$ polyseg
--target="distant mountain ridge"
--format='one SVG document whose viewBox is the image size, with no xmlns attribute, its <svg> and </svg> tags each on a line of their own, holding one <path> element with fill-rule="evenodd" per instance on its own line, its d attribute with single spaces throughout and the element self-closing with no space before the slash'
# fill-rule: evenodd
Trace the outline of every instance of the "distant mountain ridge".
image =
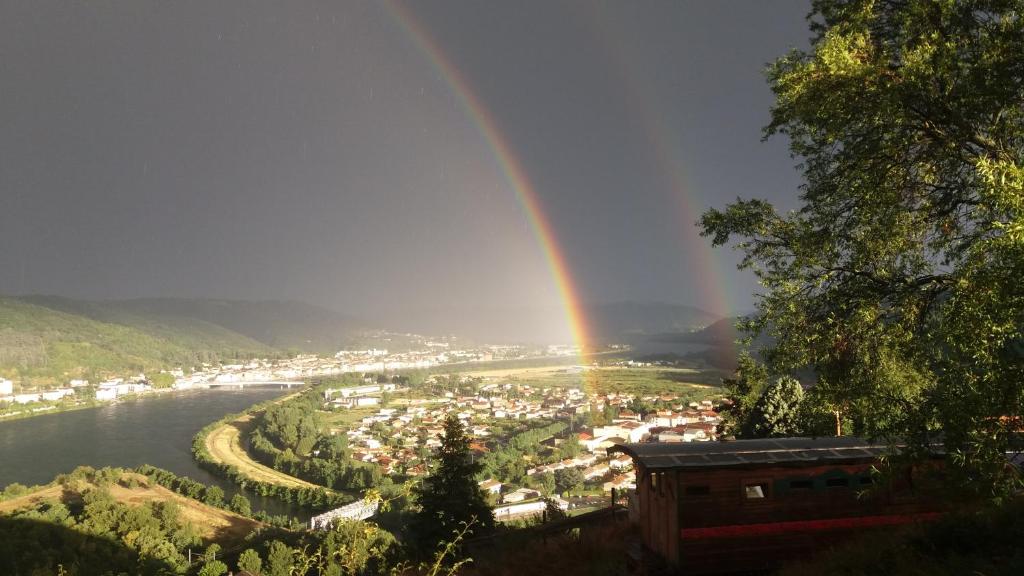
<svg viewBox="0 0 1024 576">
<path fill-rule="evenodd" d="M 430 334 L 453 334 L 480 342 L 499 343 L 523 342 L 540 343 L 567 342 L 571 336 L 567 331 L 565 308 L 551 306 L 539 307 L 502 307 L 496 306 L 468 308 L 441 307 L 434 309 L 408 309 L 394 308 L 374 316 L 374 323 L 395 331 L 408 331 Z M 653 302 L 621 301 L 621 302 L 584 304 L 579 311 L 587 327 L 587 336 L 593 344 L 629 343 L 639 337 L 670 332 L 689 332 L 700 330 L 721 317 L 693 306 Z"/>
<path fill-rule="evenodd" d="M 609 342 L 613 342 L 629 336 L 671 333 L 688 333 L 700 330 L 721 319 L 722 317 L 693 306 L 658 302 L 625 301 L 603 304 L 592 304 L 584 307 L 593 338 Z"/>
<path fill-rule="evenodd" d="M 324 308 L 296 302 L 198 299 L 145 299 L 89 301 L 50 296 L 0 297 L 0 376 L 41 384 L 60 384 L 71 378 L 91 378 L 177 366 L 191 366 L 205 361 L 257 357 L 277 357 L 292 351 L 329 353 L 340 349 L 359 328 L 355 319 Z"/>
</svg>

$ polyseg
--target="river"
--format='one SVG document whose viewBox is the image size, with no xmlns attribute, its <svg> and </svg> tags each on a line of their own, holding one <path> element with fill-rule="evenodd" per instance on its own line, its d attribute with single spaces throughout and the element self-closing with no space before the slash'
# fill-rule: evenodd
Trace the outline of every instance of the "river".
<svg viewBox="0 0 1024 576">
<path fill-rule="evenodd" d="M 112 466 L 133 468 L 143 464 L 150 464 L 210 485 L 221 486 L 229 497 L 239 491 L 235 485 L 200 468 L 192 459 L 191 450 L 192 439 L 201 428 L 229 413 L 239 412 L 252 405 L 287 393 L 288 389 L 254 388 L 244 389 L 217 389 L 186 391 L 155 395 L 93 408 L 38 416 L 0 423 L 0 489 L 14 482 L 29 485 L 49 483 L 58 474 L 69 472 L 81 464 L 95 467 Z M 245 492 L 255 510 L 304 517 L 298 510 L 276 500 Z"/>
</svg>

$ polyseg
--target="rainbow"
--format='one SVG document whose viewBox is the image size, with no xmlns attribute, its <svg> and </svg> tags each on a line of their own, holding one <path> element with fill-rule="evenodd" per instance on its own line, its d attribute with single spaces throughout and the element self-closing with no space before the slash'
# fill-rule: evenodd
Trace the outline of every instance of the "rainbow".
<svg viewBox="0 0 1024 576">
<path fill-rule="evenodd" d="M 582 353 L 591 341 L 581 299 L 572 277 L 565 255 L 558 242 L 554 228 L 544 211 L 535 188 L 520 161 L 500 131 L 495 119 L 459 70 L 445 54 L 429 33 L 416 19 L 409 9 L 394 0 L 389 0 L 384 4 L 443 78 L 490 149 L 508 183 L 513 190 L 538 243 L 554 281 L 563 307 L 568 328 L 576 345 Z"/>
<path fill-rule="evenodd" d="M 696 197 L 683 160 L 685 153 L 678 137 L 664 115 L 657 113 L 665 109 L 665 102 L 652 88 L 648 76 L 641 75 L 638 64 L 645 60 L 636 55 L 616 24 L 620 19 L 609 11 L 609 6 L 602 3 L 591 3 L 579 15 L 592 26 L 599 45 L 607 51 L 605 55 L 620 78 L 619 86 L 623 87 L 628 110 L 636 116 L 653 153 L 653 159 L 674 204 L 678 219 L 683 225 L 677 226 L 680 245 L 690 247 L 681 253 L 686 255 L 686 260 L 679 263 L 699 278 L 697 302 L 708 311 L 719 316 L 728 316 L 733 308 L 726 280 L 727 273 L 709 242 L 699 236 L 697 225 L 702 209 Z"/>
</svg>

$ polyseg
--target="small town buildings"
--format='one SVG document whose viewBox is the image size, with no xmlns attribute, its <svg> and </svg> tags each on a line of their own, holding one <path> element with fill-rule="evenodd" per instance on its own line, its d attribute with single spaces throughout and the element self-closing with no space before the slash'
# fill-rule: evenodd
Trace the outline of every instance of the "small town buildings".
<svg viewBox="0 0 1024 576">
<path fill-rule="evenodd" d="M 492 495 L 496 495 L 500 493 L 502 487 L 502 483 L 497 480 L 492 478 L 479 482 L 479 486 L 484 492 Z"/>
<path fill-rule="evenodd" d="M 539 491 L 526 488 L 520 488 L 501 497 L 503 503 L 514 503 L 521 502 L 528 499 L 539 498 L 541 495 Z"/>
</svg>

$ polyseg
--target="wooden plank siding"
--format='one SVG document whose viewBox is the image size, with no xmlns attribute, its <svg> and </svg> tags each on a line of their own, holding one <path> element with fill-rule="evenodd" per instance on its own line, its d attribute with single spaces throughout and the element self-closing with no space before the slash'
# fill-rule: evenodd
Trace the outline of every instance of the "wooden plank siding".
<svg viewBox="0 0 1024 576">
<path fill-rule="evenodd" d="M 942 504 L 913 492 L 913 469 L 883 487 L 873 485 L 871 471 L 878 461 L 875 457 L 788 460 L 734 465 L 665 465 L 666 459 L 678 457 L 662 448 L 648 448 L 642 445 L 626 445 L 622 451 L 632 451 L 637 471 L 637 499 L 640 529 L 645 546 L 682 574 L 708 574 L 764 570 L 816 552 L 868 530 L 936 519 Z M 747 449 L 740 440 L 735 447 L 721 447 L 722 451 Z M 680 446 L 680 463 L 693 453 Z M 708 455 L 711 447 L 694 447 Z M 655 463 L 646 467 L 645 459 Z"/>
</svg>

